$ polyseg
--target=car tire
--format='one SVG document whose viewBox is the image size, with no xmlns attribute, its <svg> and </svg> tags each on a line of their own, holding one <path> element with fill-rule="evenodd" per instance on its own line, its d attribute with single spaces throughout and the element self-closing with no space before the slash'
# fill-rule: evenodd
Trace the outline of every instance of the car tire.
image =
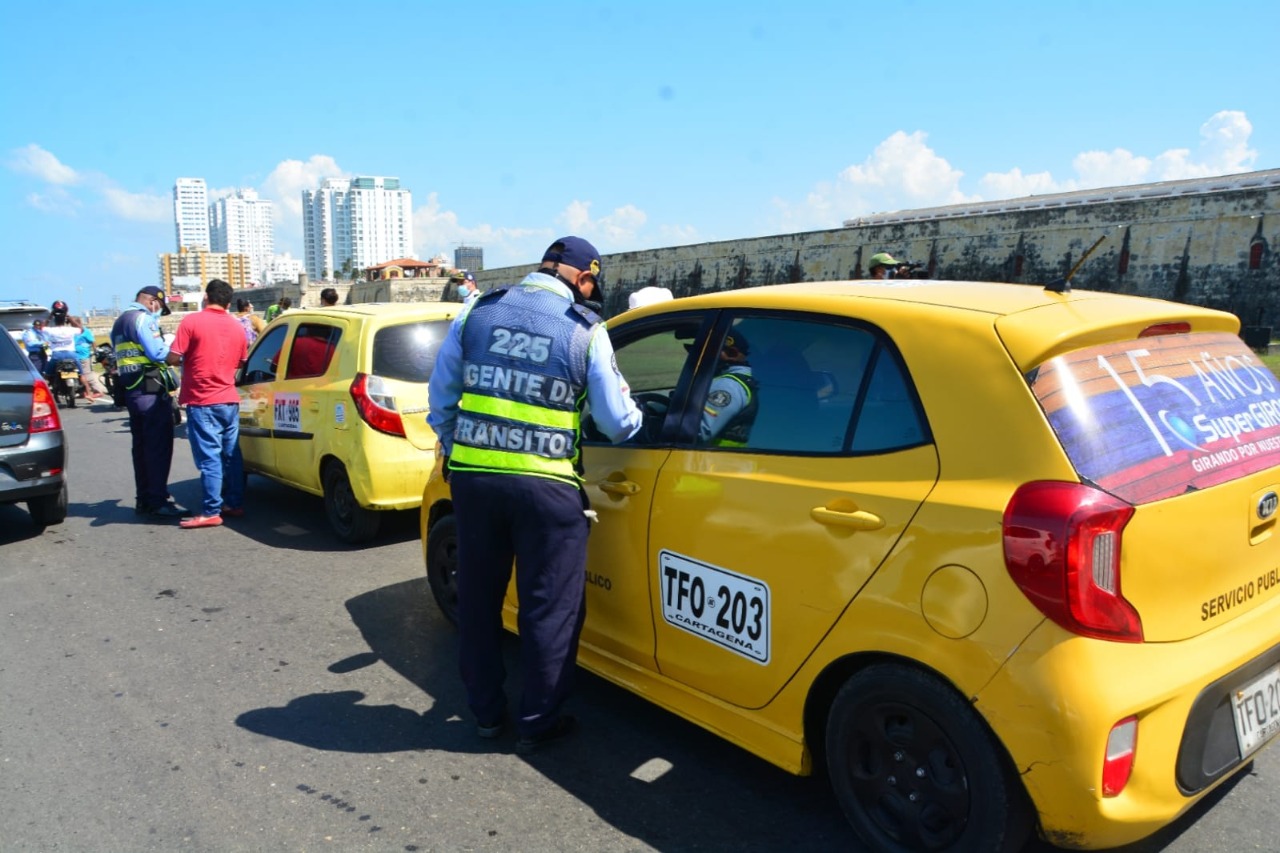
<svg viewBox="0 0 1280 853">
<path fill-rule="evenodd" d="M 358 504 L 345 469 L 340 463 L 331 463 L 325 470 L 323 481 L 324 506 L 330 526 L 341 540 L 350 544 L 358 544 L 372 539 L 376 534 L 381 520 L 378 512 L 363 508 Z"/>
<path fill-rule="evenodd" d="M 870 849 L 892 853 L 923 851 L 1018 851 L 1032 831 L 1032 810 L 1028 799 L 1001 746 L 967 701 L 949 686 L 930 674 L 902 666 L 882 663 L 857 672 L 842 686 L 831 707 L 826 730 L 826 761 L 833 790 L 848 820 Z"/>
<path fill-rule="evenodd" d="M 41 528 L 62 523 L 66 518 L 68 510 L 68 495 L 65 481 L 57 493 L 27 500 L 27 506 L 33 522 L 36 526 Z"/>
<path fill-rule="evenodd" d="M 457 625 L 458 601 L 456 582 L 457 566 L 457 534 L 456 521 L 453 515 L 446 515 L 435 522 L 428 533 L 426 553 L 426 571 L 429 585 L 437 604 L 445 618 L 452 624 Z"/>
</svg>

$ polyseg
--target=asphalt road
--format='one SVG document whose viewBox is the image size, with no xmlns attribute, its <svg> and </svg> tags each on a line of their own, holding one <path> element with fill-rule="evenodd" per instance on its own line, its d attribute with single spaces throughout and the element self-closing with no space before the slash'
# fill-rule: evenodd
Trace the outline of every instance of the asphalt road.
<svg viewBox="0 0 1280 853">
<path fill-rule="evenodd" d="M 476 740 L 455 673 L 456 635 L 436 612 L 424 580 L 415 513 L 394 516 L 374 546 L 342 546 L 327 533 L 320 500 L 251 477 L 246 516 L 219 529 L 189 531 L 141 522 L 133 515 L 128 431 L 124 415 L 102 405 L 63 413 L 72 445 L 70 517 L 62 525 L 35 532 L 23 508 L 0 506 L 0 851 L 209 851 L 415 850 L 713 851 L 858 849 L 823 780 L 795 778 L 584 672 L 572 705 L 583 726 L 573 738 L 527 760 L 514 755 L 512 734 L 493 743 Z M 1274 800 L 1280 775 L 1280 749 L 1263 752 L 1250 772 L 1165 832 L 1125 853 L 1280 851 Z M 195 506 L 199 485 L 181 429 L 170 483 L 178 502 Z"/>
</svg>

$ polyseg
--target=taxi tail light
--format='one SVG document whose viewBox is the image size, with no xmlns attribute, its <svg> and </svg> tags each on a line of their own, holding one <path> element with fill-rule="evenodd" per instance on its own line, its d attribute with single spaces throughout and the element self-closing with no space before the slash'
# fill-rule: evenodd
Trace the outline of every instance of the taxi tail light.
<svg viewBox="0 0 1280 853">
<path fill-rule="evenodd" d="M 1102 795 L 1107 798 L 1118 796 L 1129 782 L 1135 759 L 1138 721 L 1136 716 L 1131 716 L 1116 723 L 1111 729 L 1107 741 L 1102 774 Z"/>
<path fill-rule="evenodd" d="M 405 432 L 401 416 L 396 409 L 395 395 L 390 394 L 383 380 L 379 377 L 357 372 L 350 388 L 350 393 L 361 418 L 373 429 L 394 436 L 405 437 Z"/>
<path fill-rule="evenodd" d="M 1174 334 L 1188 334 L 1191 330 L 1191 326 L 1189 322 L 1172 322 L 1156 324 L 1147 327 L 1140 332 L 1138 337 L 1150 337 Z"/>
<path fill-rule="evenodd" d="M 57 431 L 62 429 L 60 418 L 53 395 L 48 386 L 43 380 L 37 379 L 33 389 L 32 410 L 28 430 L 29 434 Z"/>
<path fill-rule="evenodd" d="M 1043 481 L 1024 484 L 1015 493 L 1006 508 L 1003 521 L 1003 541 L 1006 566 L 1011 578 L 1041 612 L 1065 629 L 1078 635 L 1122 642 L 1143 642 L 1141 620 L 1135 608 L 1123 597 L 1121 587 L 1121 551 L 1123 530 L 1135 511 L 1132 506 L 1096 488 L 1077 483 Z"/>
</svg>

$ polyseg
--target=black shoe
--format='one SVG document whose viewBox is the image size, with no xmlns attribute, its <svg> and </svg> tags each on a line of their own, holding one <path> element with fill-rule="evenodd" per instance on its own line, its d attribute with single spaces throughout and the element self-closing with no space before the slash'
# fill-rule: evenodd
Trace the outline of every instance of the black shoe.
<svg viewBox="0 0 1280 853">
<path fill-rule="evenodd" d="M 565 714 L 558 717 L 548 729 L 533 735 L 522 736 L 516 743 L 515 749 L 517 754 L 528 755 L 536 752 L 550 743 L 566 736 L 576 729 L 576 720 L 573 716 Z"/>
<path fill-rule="evenodd" d="M 476 730 L 477 736 L 483 739 L 495 739 L 501 736 L 505 729 L 507 720 L 503 717 L 491 724 L 477 723 Z"/>
<path fill-rule="evenodd" d="M 169 519 L 180 519 L 188 517 L 192 514 L 170 502 L 148 510 L 146 514 L 150 517 L 154 518 Z"/>
</svg>

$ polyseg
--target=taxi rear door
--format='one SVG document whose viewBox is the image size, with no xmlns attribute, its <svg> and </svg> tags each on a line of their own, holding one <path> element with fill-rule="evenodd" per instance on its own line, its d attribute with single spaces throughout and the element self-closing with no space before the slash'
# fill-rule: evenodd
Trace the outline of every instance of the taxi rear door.
<svg viewBox="0 0 1280 853">
<path fill-rule="evenodd" d="M 283 371 L 274 384 L 272 407 L 275 413 L 274 436 L 277 474 L 281 479 L 313 493 L 321 493 L 320 459 L 328 447 L 338 420 L 335 414 L 335 405 L 346 406 L 351 377 L 339 377 L 337 367 L 340 360 L 336 357 L 346 332 L 347 321 L 326 317 L 302 317 L 290 321 L 290 332 Z"/>
</svg>

